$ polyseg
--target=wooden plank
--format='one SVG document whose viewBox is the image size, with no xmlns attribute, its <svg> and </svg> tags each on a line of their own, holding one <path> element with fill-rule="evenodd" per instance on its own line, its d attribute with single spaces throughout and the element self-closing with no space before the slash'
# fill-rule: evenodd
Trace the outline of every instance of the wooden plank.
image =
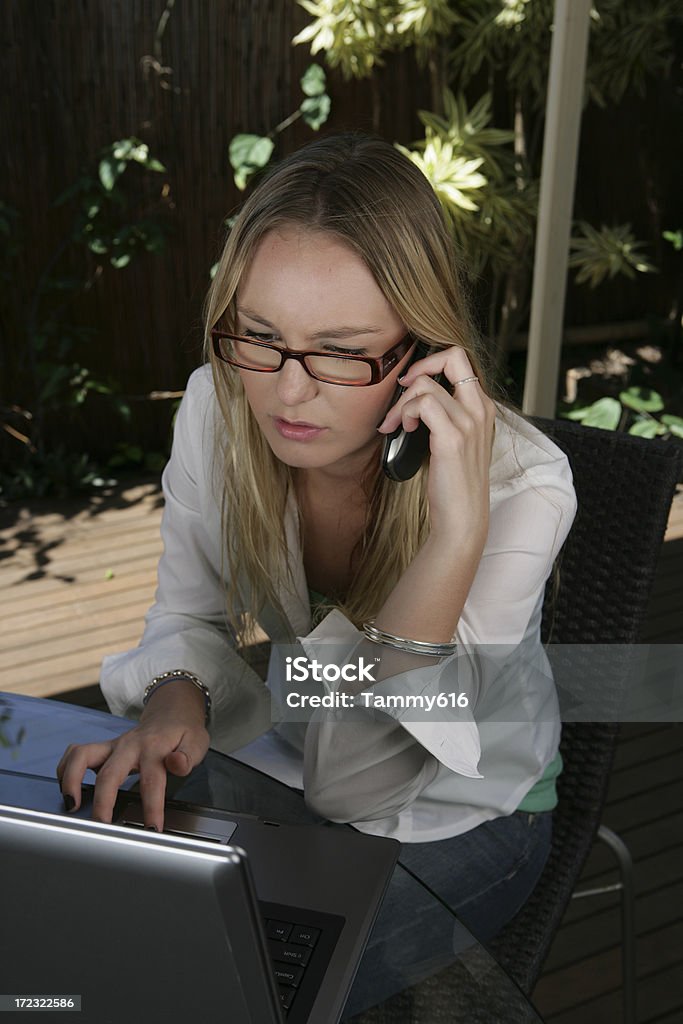
<svg viewBox="0 0 683 1024">
<path fill-rule="evenodd" d="M 81 553 L 62 553 L 50 563 L 49 570 L 42 567 L 35 568 L 38 578 L 28 571 L 30 567 L 21 567 L 7 572 L 3 581 L 5 589 L 2 601 L 11 601 L 11 587 L 33 581 L 36 591 L 47 583 L 76 581 L 80 573 L 86 576 L 90 573 L 98 572 L 103 575 L 110 569 L 159 556 L 161 549 L 161 543 L 159 539 L 146 537 L 140 541 L 110 549 L 95 549 Z"/>
<path fill-rule="evenodd" d="M 609 950 L 621 942 L 621 916 L 618 893 L 612 893 L 611 905 L 576 921 L 564 921 L 546 965 L 546 972 L 550 973 L 582 962 L 588 957 L 592 957 Z M 681 916 L 680 909 L 683 905 L 683 878 L 656 890 L 641 893 L 636 902 L 636 928 L 638 936 L 680 921 Z"/>
<path fill-rule="evenodd" d="M 53 672 L 58 673 L 77 670 L 82 662 L 82 656 L 97 651 L 101 658 L 106 654 L 136 646 L 142 634 L 143 623 L 137 618 L 131 622 L 124 622 L 111 629 L 96 630 L 74 637 L 72 645 L 58 643 L 37 645 L 36 657 L 28 663 L 15 666 L 11 659 L 10 653 L 3 657 L 0 666 L 3 671 L 3 688 L 5 679 L 12 681 L 13 692 L 18 692 L 16 687 L 40 675 L 47 676 Z"/>
<path fill-rule="evenodd" d="M 0 672 L 7 669 L 15 670 L 48 659 L 56 658 L 64 654 L 87 650 L 106 642 L 109 636 L 113 643 L 119 637 L 142 633 L 144 616 L 148 608 L 147 600 L 136 604 L 128 604 L 114 611 L 107 611 L 99 616 L 92 615 L 80 617 L 81 629 L 78 629 L 78 620 L 61 624 L 55 632 L 41 631 L 39 639 L 35 637 L 31 643 L 31 631 L 12 637 L 12 645 L 0 650 Z M 15 643 L 20 635 L 21 642 Z"/>
<path fill-rule="evenodd" d="M 95 579 L 85 579 L 82 575 L 77 585 L 67 584 L 60 581 L 53 581 L 54 585 L 48 589 L 46 595 L 44 588 L 34 593 L 33 586 L 17 588 L 15 601 L 8 603 L 0 618 L 0 638 L 3 634 L 5 622 L 14 621 L 16 617 L 35 613 L 39 615 L 46 606 L 51 609 L 61 605 L 70 605 L 81 602 L 86 604 L 103 596 L 135 589 L 152 583 L 155 588 L 158 559 L 149 559 L 130 569 L 126 567 L 119 568 L 111 577 L 106 578 L 98 571 Z"/>
<path fill-rule="evenodd" d="M 565 968 L 544 974 L 534 992 L 534 1001 L 544 1017 L 569 1009 L 577 1002 L 576 994 L 580 993 L 580 1005 L 590 1000 L 619 990 L 621 983 L 620 950 L 615 947 L 589 959 L 580 961 Z M 679 920 L 641 936 L 638 946 L 638 977 L 679 964 L 683 938 L 683 920 Z M 593 1018 L 586 1018 L 586 1024 Z"/>
<path fill-rule="evenodd" d="M 67 608 L 58 607 L 59 618 L 50 618 L 46 615 L 40 627 L 40 646 L 58 640 L 68 643 L 75 637 L 116 626 L 124 622 L 141 624 L 144 616 L 151 604 L 149 587 L 134 591 L 125 591 L 112 595 L 103 595 L 103 599 L 82 603 L 80 610 L 72 604 Z M 0 667 L 4 653 L 12 653 L 15 665 L 22 665 L 31 659 L 30 651 L 37 641 L 35 626 L 26 626 L 9 633 L 7 642 L 3 643 L 0 652 Z"/>
<path fill-rule="evenodd" d="M 668 814 L 662 817 L 656 822 L 637 823 L 630 828 L 621 829 L 618 833 L 629 849 L 635 861 L 651 856 L 658 851 L 664 853 L 669 850 L 680 846 L 683 839 L 683 809 L 679 810 L 677 804 Z M 612 880 L 616 880 L 616 860 L 606 844 L 597 841 L 589 856 L 581 876 L 581 884 L 592 885 L 599 878 L 611 872 L 613 876 Z"/>
<path fill-rule="evenodd" d="M 621 800 L 630 799 L 637 794 L 653 789 L 665 784 L 672 778 L 683 778 L 683 751 L 679 748 L 656 758 L 632 766 L 612 774 L 609 792 L 609 807 Z"/>
<path fill-rule="evenodd" d="M 616 750 L 612 778 L 636 764 L 646 762 L 652 758 L 678 750 L 683 753 L 683 727 L 677 723 L 668 723 L 652 727 L 650 732 L 629 738 L 624 735 L 623 730 Z"/>
<path fill-rule="evenodd" d="M 41 530 L 41 543 L 33 547 L 24 543 L 18 544 L 13 555 L 13 561 L 18 565 L 33 564 L 36 554 L 41 552 L 51 544 L 50 550 L 62 555 L 67 551 L 82 554 L 90 552 L 105 553 L 110 548 L 115 547 L 123 541 L 125 545 L 158 536 L 160 524 L 156 516 L 147 520 L 137 520 L 132 523 L 123 518 L 106 531 L 97 527 L 82 528 L 71 533 L 58 536 L 48 542 L 43 543 L 43 535 Z"/>
<path fill-rule="evenodd" d="M 604 816 L 604 823 L 616 831 L 625 834 L 637 824 L 653 823 L 667 817 L 673 807 L 681 806 L 681 780 L 674 780 L 663 786 L 655 793 L 648 793 L 637 795 L 632 800 L 622 801 L 607 806 Z"/>
<path fill-rule="evenodd" d="M 47 607 L 43 604 L 15 615 L 9 613 L 4 620 L 3 625 L 9 644 L 17 642 L 17 637 L 20 633 L 39 630 L 41 636 L 57 635 L 59 628 L 67 630 L 74 619 L 90 617 L 94 624 L 98 624 L 98 619 L 109 611 L 130 605 L 152 605 L 156 587 L 156 575 L 147 574 L 143 585 L 131 587 L 127 585 L 115 589 L 109 586 L 115 581 L 106 581 L 106 588 L 99 589 L 89 598 L 85 599 L 80 596 L 84 588 L 79 588 L 74 597 L 67 601 L 50 603 Z M 3 638 L 1 647 L 6 646 Z"/>
<path fill-rule="evenodd" d="M 112 653 L 108 651 L 104 652 L 93 651 L 82 657 L 77 669 L 70 668 L 63 671 L 55 670 L 47 672 L 43 671 L 34 675 L 28 680 L 15 685 L 11 677 L 2 679 L 0 689 L 9 692 L 14 692 L 36 697 L 46 697 L 59 696 L 63 699 L 71 691 L 77 691 L 85 687 L 92 687 L 98 683 L 102 658 L 105 653 Z"/>
<path fill-rule="evenodd" d="M 656 892 L 662 887 L 674 886 L 683 880 L 683 844 L 677 844 L 663 849 L 657 849 L 648 856 L 640 856 L 630 842 L 629 848 L 634 860 L 634 885 L 638 899 Z M 563 928 L 586 920 L 618 905 L 620 898 L 618 891 L 601 896 L 572 899 L 563 919 Z M 590 871 L 590 859 L 577 887 L 577 891 L 610 884 L 620 880 L 616 867 L 606 871 Z M 595 844 L 597 849 L 603 844 Z"/>
<path fill-rule="evenodd" d="M 639 980 L 638 989 L 638 1024 L 680 1024 L 683 1019 L 683 966 L 675 964 Z M 543 1013 L 546 1024 L 617 1024 L 622 1020 L 621 992 L 616 990 L 591 1001 L 576 1001 L 575 1005 L 559 1013 Z M 543 1012 L 540 1000 L 534 993 L 534 1004 Z"/>
<path fill-rule="evenodd" d="M 42 517 L 19 522 L 11 528 L 0 532 L 3 545 L 14 551 L 35 548 L 55 540 L 69 542 L 81 536 L 94 535 L 106 538 L 115 537 L 129 529 L 159 528 L 163 506 L 157 507 L 145 503 L 132 509 L 119 509 L 113 508 L 99 515 L 93 515 L 87 512 L 80 513 L 68 520 L 58 517 L 48 523 Z"/>
</svg>

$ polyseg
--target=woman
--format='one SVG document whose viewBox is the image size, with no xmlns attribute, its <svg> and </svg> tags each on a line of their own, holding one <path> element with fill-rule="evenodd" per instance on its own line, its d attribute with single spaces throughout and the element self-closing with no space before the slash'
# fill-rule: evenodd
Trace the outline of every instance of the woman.
<svg viewBox="0 0 683 1024">
<path fill-rule="evenodd" d="M 192 375 L 177 418 L 173 452 L 164 474 L 163 548 L 157 595 L 138 649 L 105 659 L 100 683 L 113 713 L 141 718 L 138 726 L 113 742 L 68 747 L 57 770 L 66 802 L 76 808 L 86 767 L 98 769 L 93 816 L 110 821 L 116 790 L 130 772 L 138 769 L 147 828 L 162 829 L 166 772 L 187 775 L 213 745 L 303 789 L 309 806 L 325 817 L 403 841 L 402 861 L 425 878 L 483 940 L 494 935 L 528 897 L 548 854 L 555 778 L 560 770 L 557 708 L 539 634 L 544 586 L 576 512 L 570 471 L 564 454 L 525 420 L 494 400 L 462 291 L 451 237 L 430 184 L 408 159 L 383 141 L 351 134 L 317 140 L 280 164 L 246 202 L 229 236 L 206 303 L 206 363 Z M 267 688 L 239 653 L 257 621 L 283 649 L 332 666 L 372 664 L 371 681 L 319 681 L 317 692 L 337 695 L 334 707 L 305 712 L 287 707 L 293 685 L 273 663 Z M 429 428 L 429 457 L 410 481 L 396 483 L 380 470 L 382 439 L 401 425 L 410 433 L 422 422 Z M 388 898 L 364 966 L 385 940 L 415 926 L 409 905 Z M 355 1011 L 390 994 L 392 984 L 363 966 L 349 1003 Z M 342 694 L 359 701 L 361 711 L 343 708 Z M 393 402 L 398 380 L 405 391 Z"/>
</svg>

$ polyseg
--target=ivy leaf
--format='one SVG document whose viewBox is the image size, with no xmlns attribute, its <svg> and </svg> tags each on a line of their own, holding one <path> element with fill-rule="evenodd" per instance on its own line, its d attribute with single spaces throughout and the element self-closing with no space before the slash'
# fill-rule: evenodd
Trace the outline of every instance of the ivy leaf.
<svg viewBox="0 0 683 1024">
<path fill-rule="evenodd" d="M 683 438 L 683 418 L 671 414 L 666 414 L 661 416 L 661 422 L 665 424 L 671 434 L 678 437 Z"/>
<path fill-rule="evenodd" d="M 678 231 L 664 231 L 661 236 L 666 240 L 670 242 L 676 251 L 683 251 L 683 230 L 679 229 Z"/>
<path fill-rule="evenodd" d="M 131 259 L 131 253 L 123 253 L 117 256 L 112 256 L 110 261 L 112 265 L 117 269 L 121 269 L 129 264 Z"/>
<path fill-rule="evenodd" d="M 111 192 L 115 185 L 117 180 L 126 168 L 126 162 L 114 160 L 108 157 L 106 157 L 100 161 L 98 172 L 100 180 L 102 185 L 106 191 Z"/>
<path fill-rule="evenodd" d="M 309 97 L 319 96 L 325 92 L 326 77 L 324 70 L 320 65 L 312 64 L 306 70 L 300 80 L 301 87 L 305 95 Z"/>
<path fill-rule="evenodd" d="M 666 428 L 657 420 L 649 418 L 647 419 L 644 418 L 636 421 L 629 429 L 628 434 L 648 438 L 653 438 L 666 432 Z"/>
<path fill-rule="evenodd" d="M 251 134 L 239 134 L 231 140 L 229 148 L 229 159 L 234 171 L 235 183 L 240 190 L 246 189 L 248 177 L 266 165 L 269 160 L 274 148 L 274 143 L 270 138 Z"/>
<path fill-rule="evenodd" d="M 309 97 L 302 102 L 300 109 L 304 120 L 312 129 L 317 131 L 327 119 L 329 115 L 331 107 L 331 102 L 330 97 L 324 93 L 323 94 Z"/>
<path fill-rule="evenodd" d="M 616 430 L 620 422 L 622 411 L 620 404 L 616 399 L 609 397 L 605 397 L 600 399 L 587 408 L 586 414 L 582 419 L 583 425 L 610 430 Z"/>
<path fill-rule="evenodd" d="M 660 412 L 664 407 L 664 403 L 660 394 L 648 388 L 634 386 L 620 393 L 619 398 L 623 405 L 638 412 Z"/>
</svg>

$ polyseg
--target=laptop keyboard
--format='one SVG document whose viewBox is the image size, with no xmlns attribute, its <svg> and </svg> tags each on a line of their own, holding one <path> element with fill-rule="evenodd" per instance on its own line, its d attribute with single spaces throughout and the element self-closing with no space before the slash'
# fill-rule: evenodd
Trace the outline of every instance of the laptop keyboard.
<svg viewBox="0 0 683 1024">
<path fill-rule="evenodd" d="M 259 901 L 269 955 L 283 1013 L 288 1022 L 306 1018 L 315 999 L 345 920 L 340 917 Z"/>
</svg>

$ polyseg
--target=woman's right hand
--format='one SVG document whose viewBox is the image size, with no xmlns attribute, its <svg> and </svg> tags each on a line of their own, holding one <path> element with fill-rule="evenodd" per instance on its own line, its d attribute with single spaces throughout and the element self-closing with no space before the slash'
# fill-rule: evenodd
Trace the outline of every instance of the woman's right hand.
<svg viewBox="0 0 683 1024">
<path fill-rule="evenodd" d="M 57 775 L 68 810 L 77 810 L 81 802 L 81 788 L 85 772 L 89 767 L 97 773 L 93 802 L 92 818 L 107 823 L 111 822 L 118 789 L 130 774 L 140 772 L 139 790 L 142 802 L 145 826 L 162 832 L 164 821 L 164 806 L 167 772 L 180 776 L 187 776 L 205 757 L 209 746 L 209 735 L 205 725 L 205 704 L 203 694 L 188 680 L 178 680 L 160 687 L 151 696 L 142 714 L 139 725 L 114 740 L 100 743 L 69 745 L 57 766 Z"/>
</svg>

